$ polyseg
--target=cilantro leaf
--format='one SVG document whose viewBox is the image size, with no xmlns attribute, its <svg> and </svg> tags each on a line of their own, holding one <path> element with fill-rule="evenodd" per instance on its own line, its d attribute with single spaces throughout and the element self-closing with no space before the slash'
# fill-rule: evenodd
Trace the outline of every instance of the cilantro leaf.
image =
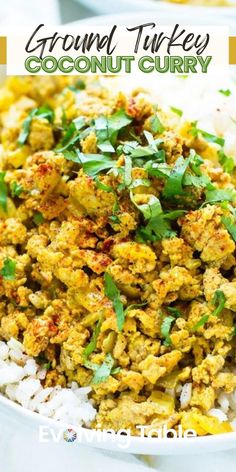
<svg viewBox="0 0 236 472">
<path fill-rule="evenodd" d="M 177 114 L 180 118 L 181 117 L 183 116 L 183 111 L 175 107 L 171 106 L 170 109 L 171 109 L 173 113 Z"/>
<path fill-rule="evenodd" d="M 197 323 L 193 326 L 192 330 L 193 332 L 197 331 L 200 327 L 204 326 L 208 321 L 209 319 L 209 315 L 205 314 L 206 315 L 203 315 Z"/>
<path fill-rule="evenodd" d="M 102 319 L 100 319 L 97 323 L 92 335 L 92 338 L 88 345 L 85 348 L 83 352 L 83 356 L 86 360 L 89 357 L 92 352 L 96 349 L 97 341 L 100 332 L 102 321 Z"/>
<path fill-rule="evenodd" d="M 228 173 L 231 173 L 233 170 L 235 166 L 235 163 L 233 158 L 229 156 L 226 155 L 223 150 L 219 150 L 218 153 L 218 155 L 219 161 L 222 166 L 224 171 Z"/>
<path fill-rule="evenodd" d="M 116 224 L 120 224 L 121 222 L 118 216 L 116 215 L 111 215 L 110 217 L 109 215 L 109 219 L 112 223 Z"/>
<path fill-rule="evenodd" d="M 103 152 L 114 152 L 114 146 L 116 143 L 118 135 L 118 132 L 122 129 L 126 127 L 132 122 L 132 118 L 127 115 L 124 110 L 121 109 L 109 117 L 101 116 L 95 119 L 95 130 L 97 138 L 98 146 Z M 105 145 L 105 150 L 103 149 Z"/>
<path fill-rule="evenodd" d="M 11 281 L 15 280 L 15 276 L 16 262 L 11 259 L 7 257 L 4 261 L 4 264 L 1 270 L 0 269 L 0 274 L 3 278 L 5 280 Z"/>
<path fill-rule="evenodd" d="M 137 229 L 136 234 L 136 239 L 140 242 L 153 242 L 158 241 L 164 239 L 168 239 L 176 236 L 176 232 L 172 230 L 169 222 L 165 219 L 165 215 L 162 214 L 155 218 L 151 218 L 146 226 L 142 226 Z"/>
<path fill-rule="evenodd" d="M 131 185 L 132 181 L 132 161 L 129 155 L 125 157 L 124 175 L 124 184 L 127 188 L 128 187 Z"/>
<path fill-rule="evenodd" d="M 217 136 L 201 129 L 197 127 L 197 121 L 196 121 L 191 124 L 192 126 L 188 133 L 192 134 L 195 138 L 196 137 L 199 135 L 203 137 L 207 142 L 218 144 L 219 146 L 224 147 L 225 142 L 224 138 Z"/>
<path fill-rule="evenodd" d="M 216 189 L 208 190 L 207 190 L 205 194 L 206 198 L 205 203 L 215 203 L 219 202 L 230 201 L 231 202 L 236 200 L 236 192 L 232 189 L 220 189 L 214 188 Z"/>
<path fill-rule="evenodd" d="M 119 368 L 114 368 L 113 370 L 114 360 L 110 353 L 108 353 L 105 358 L 102 364 L 100 365 L 91 362 L 87 360 L 84 361 L 84 366 L 89 369 L 94 371 L 95 372 L 91 382 L 93 384 L 98 384 L 103 382 L 112 374 L 116 374 L 119 370 Z"/>
<path fill-rule="evenodd" d="M 120 298 L 120 292 L 118 288 L 116 286 L 111 276 L 106 271 L 104 275 L 105 285 L 105 295 L 112 301 L 113 307 L 115 311 L 117 320 L 117 324 L 119 331 L 122 331 L 124 324 L 125 320 L 125 316 L 123 304 Z"/>
<path fill-rule="evenodd" d="M 7 186 L 4 180 L 5 178 L 6 172 L 0 172 L 0 206 L 6 214 L 7 212 L 7 201 L 8 191 Z"/>
<path fill-rule="evenodd" d="M 86 154 L 79 152 L 78 151 L 78 156 L 80 164 L 81 164 L 83 169 L 86 174 L 92 177 L 94 177 L 101 172 L 105 170 L 108 170 L 114 168 L 116 164 L 117 163 L 105 155 L 99 154 Z"/>
<path fill-rule="evenodd" d="M 39 212 L 38 212 L 34 214 L 33 219 L 34 223 L 37 225 L 39 225 L 43 223 L 44 222 L 44 218 L 43 215 Z"/>
<path fill-rule="evenodd" d="M 226 298 L 223 291 L 219 290 L 216 290 L 212 302 L 216 307 L 212 314 L 212 316 L 219 316 L 224 308 L 226 302 Z"/>
<path fill-rule="evenodd" d="M 92 384 L 98 384 L 104 382 L 110 375 L 112 373 L 112 369 L 114 364 L 114 360 L 109 352 L 106 356 L 104 361 L 101 366 L 98 367 L 92 380 Z"/>
<path fill-rule="evenodd" d="M 234 241 L 236 242 L 236 225 L 232 219 L 231 217 L 226 217 L 228 216 L 223 215 L 221 219 L 222 222 L 231 236 Z"/>
<path fill-rule="evenodd" d="M 39 119 L 46 119 L 51 123 L 53 122 L 54 118 L 54 112 L 48 105 L 44 105 L 43 107 L 37 108 L 32 109 L 26 118 L 23 122 L 22 127 L 22 129 L 18 138 L 18 143 L 21 145 L 25 144 L 28 138 L 30 131 L 32 121 L 34 117 L 38 118 Z"/>
<path fill-rule="evenodd" d="M 150 118 L 150 128 L 153 134 L 160 134 L 164 132 L 165 128 L 161 122 L 157 115 L 155 115 Z"/>
<path fill-rule="evenodd" d="M 170 313 L 177 318 L 182 316 L 181 312 L 176 308 L 174 307 L 168 306 L 170 307 L 167 307 L 168 312 Z"/>
<path fill-rule="evenodd" d="M 165 179 L 169 177 L 171 172 L 171 168 L 168 164 L 164 163 L 159 163 L 151 161 L 149 161 L 145 164 L 144 168 L 148 173 L 150 175 L 156 177 Z"/>
<path fill-rule="evenodd" d="M 105 184 L 99 180 L 100 179 L 96 176 L 94 180 L 95 180 L 96 185 L 98 189 L 105 191 L 109 193 L 113 193 L 114 191 L 114 189 L 112 187 Z"/>
<path fill-rule="evenodd" d="M 219 92 L 220 93 L 227 97 L 229 97 L 232 93 L 229 89 L 225 89 L 224 91 L 224 89 L 220 89 Z"/>
<path fill-rule="evenodd" d="M 86 85 L 84 81 L 80 79 L 78 79 L 74 85 L 69 85 L 68 88 L 69 89 L 73 91 L 78 93 L 79 92 L 82 90 L 84 90 L 86 87 Z"/>
<path fill-rule="evenodd" d="M 211 313 L 211 316 L 219 316 L 223 309 L 225 305 L 226 299 L 224 293 L 220 290 L 216 290 L 216 291 L 213 298 L 212 303 L 216 306 L 215 310 Z M 197 331 L 199 328 L 203 326 L 209 321 L 210 315 L 204 314 L 200 319 L 195 325 L 192 329 L 193 332 Z"/>
<path fill-rule="evenodd" d="M 161 334 L 164 339 L 164 344 L 165 346 L 169 346 L 171 345 L 170 332 L 172 325 L 176 318 L 173 316 L 168 316 L 166 317 L 165 317 L 161 325 Z"/>
<path fill-rule="evenodd" d="M 162 209 L 161 204 L 159 199 L 153 195 L 150 195 L 149 200 L 149 202 L 144 204 L 137 204 L 135 197 L 131 190 L 130 195 L 131 200 L 134 204 L 142 213 L 145 219 L 149 219 L 158 216 L 162 213 Z"/>
<path fill-rule="evenodd" d="M 20 195 L 24 190 L 22 185 L 17 183 L 15 180 L 13 183 L 12 181 L 11 188 L 11 194 L 13 198 L 15 197 L 19 197 Z"/>
<path fill-rule="evenodd" d="M 190 160 L 190 158 L 184 159 L 181 155 L 177 160 L 174 166 L 171 171 L 164 188 L 162 194 L 165 199 L 175 199 L 176 197 L 184 194 L 183 184 L 185 173 L 189 164 Z"/>
<path fill-rule="evenodd" d="M 150 187 L 149 186 L 151 185 L 151 181 L 148 179 L 144 179 L 141 178 L 133 180 L 129 186 L 130 189 L 136 188 L 140 186 Z"/>
<path fill-rule="evenodd" d="M 85 361 L 84 364 L 85 367 L 94 371 L 95 373 L 92 379 L 91 383 L 93 384 L 97 384 L 105 381 L 112 374 L 117 374 L 121 368 L 117 367 L 113 368 L 114 363 L 114 359 L 112 357 L 110 353 L 108 353 L 105 358 L 104 363 L 103 361 L 102 365 L 98 365 L 89 361 Z"/>
</svg>

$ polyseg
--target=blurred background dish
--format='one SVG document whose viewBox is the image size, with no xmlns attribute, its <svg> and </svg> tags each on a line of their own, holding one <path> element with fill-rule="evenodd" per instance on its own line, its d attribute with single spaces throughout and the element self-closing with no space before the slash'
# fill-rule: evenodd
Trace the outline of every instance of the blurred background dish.
<svg viewBox="0 0 236 472">
<path fill-rule="evenodd" d="M 75 0 L 80 4 L 98 14 L 104 14 L 125 12 L 132 11 L 145 11 L 156 10 L 159 12 L 168 12 L 171 14 L 175 12 L 180 21 L 180 13 L 181 11 L 181 16 L 187 14 L 196 16 L 201 24 L 206 11 L 211 12 L 213 22 L 215 23 L 215 17 L 230 17 L 234 16 L 236 22 L 236 0 L 117 0 L 113 2 L 105 0 Z M 219 7 L 219 2 L 225 2 L 227 1 L 229 5 L 233 5 L 234 1 L 235 6 L 223 6 Z M 68 2 L 65 0 L 60 0 L 61 4 Z M 206 6 L 200 6 L 198 5 L 205 5 Z"/>
<path fill-rule="evenodd" d="M 199 20 L 199 16 L 190 14 L 189 10 L 183 11 L 180 18 L 179 12 L 174 9 L 166 9 L 161 7 L 165 6 L 159 4 L 159 8 L 152 11 L 138 11 L 132 14 L 129 12 L 117 14 L 104 15 L 100 16 L 88 17 L 82 20 L 71 23 L 71 26 L 75 27 L 78 25 L 86 23 L 90 25 L 110 25 L 114 24 L 119 25 L 135 25 L 143 23 L 144 18 L 146 22 L 156 21 L 160 25 L 175 24 L 181 22 L 182 25 L 212 25 L 212 14 L 208 11 L 201 17 L 201 21 Z M 231 34 L 236 34 L 236 17 L 226 17 L 223 15 L 218 15 L 214 17 L 214 26 L 228 26 Z M 66 27 L 70 26 L 67 23 Z"/>
</svg>

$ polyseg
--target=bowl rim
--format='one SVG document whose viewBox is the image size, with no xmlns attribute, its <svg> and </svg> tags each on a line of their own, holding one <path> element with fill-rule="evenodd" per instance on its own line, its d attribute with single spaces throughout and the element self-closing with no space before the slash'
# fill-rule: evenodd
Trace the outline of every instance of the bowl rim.
<svg viewBox="0 0 236 472">
<path fill-rule="evenodd" d="M 56 420 L 30 410 L 13 401 L 1 394 L 0 395 L 0 406 L 8 408 L 18 415 L 24 418 L 24 422 L 29 428 L 30 422 L 37 426 L 46 425 L 55 430 L 66 430 L 70 428 L 81 431 L 81 435 L 80 444 L 101 449 L 112 450 L 121 452 L 145 454 L 155 454 L 156 447 L 163 454 L 175 454 L 202 453 L 206 452 L 209 447 L 212 451 L 221 450 L 223 442 L 226 446 L 226 450 L 236 448 L 236 432 L 225 433 L 213 435 L 200 436 L 189 438 L 153 438 L 134 436 L 130 435 L 130 446 L 126 449 L 119 447 L 118 441 L 118 437 L 107 432 L 103 433 L 105 440 L 101 442 L 101 431 L 90 428 L 68 424 L 60 420 Z M 93 438 L 92 442 L 87 438 L 87 434 L 93 430 Z M 174 451 L 170 453 L 170 449 Z M 228 448 L 227 443 L 230 443 Z"/>
</svg>

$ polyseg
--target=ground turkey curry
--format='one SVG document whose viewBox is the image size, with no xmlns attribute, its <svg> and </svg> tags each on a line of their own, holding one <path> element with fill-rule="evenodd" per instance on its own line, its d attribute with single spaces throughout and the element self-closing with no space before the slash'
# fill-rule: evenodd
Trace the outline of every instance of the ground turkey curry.
<svg viewBox="0 0 236 472">
<path fill-rule="evenodd" d="M 235 358 L 236 266 L 235 252 L 236 230 L 236 200 L 234 160 L 224 152 L 224 138 L 199 129 L 197 122 L 183 123 L 181 110 L 174 108 L 165 113 L 140 90 L 135 90 L 130 96 L 112 93 L 96 79 L 81 79 L 70 77 L 18 77 L 9 79 L 0 92 L 1 147 L 0 152 L 0 337 L 4 341 L 13 337 L 23 342 L 26 353 L 48 368 L 44 386 L 68 385 L 74 380 L 81 386 L 91 385 L 91 398 L 98 411 L 93 427 L 120 429 L 127 428 L 137 435 L 136 425 L 160 426 L 192 428 L 200 435 L 233 431 L 230 423 L 207 414 L 217 403 L 217 397 L 221 392 L 232 393 L 236 387 L 236 377 L 233 368 Z"/>
</svg>

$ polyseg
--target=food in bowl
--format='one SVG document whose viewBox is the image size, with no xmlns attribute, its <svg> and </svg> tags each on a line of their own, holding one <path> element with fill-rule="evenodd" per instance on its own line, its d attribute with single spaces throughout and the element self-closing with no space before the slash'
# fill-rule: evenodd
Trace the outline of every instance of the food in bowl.
<svg viewBox="0 0 236 472">
<path fill-rule="evenodd" d="M 202 128 L 197 121 L 187 121 L 182 110 L 174 106 L 162 110 L 144 90 L 136 89 L 130 94 L 114 91 L 112 79 L 57 77 L 14 77 L 7 80 L 0 93 L 1 127 L 0 193 L 0 291 L 0 389 L 4 395 L 30 409 L 54 418 L 95 428 L 119 430 L 124 427 L 134 435 L 140 434 L 139 426 L 146 426 L 147 430 L 164 426 L 195 430 L 198 435 L 216 434 L 233 431 L 236 405 L 235 342 L 236 285 L 235 272 L 236 211 L 235 160 L 228 152 L 230 138 L 224 123 L 216 133 Z M 230 101 L 233 91 L 221 89 L 218 93 L 225 102 Z"/>
</svg>

